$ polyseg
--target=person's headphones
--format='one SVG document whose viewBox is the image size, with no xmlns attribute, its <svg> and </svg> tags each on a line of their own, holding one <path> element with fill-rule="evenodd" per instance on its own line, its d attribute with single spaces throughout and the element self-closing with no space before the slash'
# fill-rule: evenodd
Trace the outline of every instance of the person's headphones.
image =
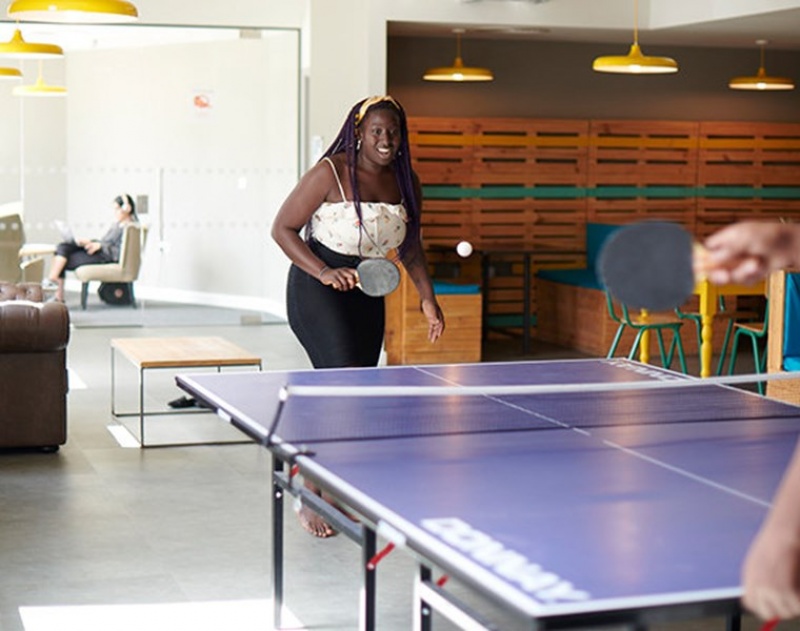
<svg viewBox="0 0 800 631">
<path fill-rule="evenodd" d="M 131 200 L 127 194 L 123 194 L 116 197 L 115 201 L 120 208 L 125 212 L 130 213 L 132 208 L 131 205 Z"/>
</svg>

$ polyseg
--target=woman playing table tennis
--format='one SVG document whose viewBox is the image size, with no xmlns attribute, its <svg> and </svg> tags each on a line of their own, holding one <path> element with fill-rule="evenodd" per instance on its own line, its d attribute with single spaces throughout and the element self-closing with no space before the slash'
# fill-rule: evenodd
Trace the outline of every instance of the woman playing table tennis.
<svg viewBox="0 0 800 631">
<path fill-rule="evenodd" d="M 787 468 L 767 516 L 749 550 L 743 566 L 743 605 L 764 620 L 786 619 L 800 616 L 800 446 L 798 446 Z M 771 271 L 800 266 L 800 225 L 779 223 L 742 222 L 725 228 L 709 237 L 704 244 L 705 252 L 695 260 L 695 271 L 705 275 L 714 283 L 751 283 L 765 278 Z"/>
<path fill-rule="evenodd" d="M 272 225 L 272 237 L 292 261 L 287 284 L 287 310 L 290 327 L 304 348 L 315 368 L 377 366 L 384 337 L 384 298 L 368 295 L 357 286 L 360 280 L 356 268 L 364 258 L 384 258 L 395 249 L 419 295 L 421 310 L 428 322 L 428 338 L 433 343 L 442 335 L 445 326 L 444 317 L 435 297 L 420 238 L 421 187 L 411 166 L 406 119 L 402 106 L 390 96 L 365 98 L 350 110 L 338 135 L 319 162 L 306 173 L 282 205 Z M 334 534 L 331 528 L 315 514 L 303 508 L 300 516 L 304 527 L 315 536 L 326 537 Z"/>
</svg>

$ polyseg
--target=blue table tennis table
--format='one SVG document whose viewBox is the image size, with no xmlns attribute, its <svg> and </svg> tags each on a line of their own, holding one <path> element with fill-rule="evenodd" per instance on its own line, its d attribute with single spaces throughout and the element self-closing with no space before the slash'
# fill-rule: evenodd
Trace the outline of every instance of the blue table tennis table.
<svg viewBox="0 0 800 631">
<path fill-rule="evenodd" d="M 741 564 L 750 542 L 761 524 L 800 433 L 800 408 L 725 385 L 702 385 L 693 378 L 624 359 L 573 360 L 225 374 L 178 375 L 177 384 L 273 453 L 273 599 L 275 626 L 279 629 L 283 590 L 283 498 L 286 492 L 304 494 L 295 473 L 301 473 L 360 516 L 358 524 L 313 495 L 302 498 L 362 547 L 363 563 L 359 628 L 374 629 L 377 541 L 385 541 L 410 553 L 418 564 L 414 619 L 418 629 L 431 629 L 434 610 L 464 628 L 492 629 L 491 616 L 454 597 L 434 576 L 442 572 L 536 630 L 625 624 L 638 629 L 657 621 L 725 615 L 731 628 L 738 627 Z M 281 403 L 280 391 L 298 386 L 446 386 L 471 387 L 631 382 L 643 382 L 645 389 L 562 394 L 553 393 L 464 396 L 319 397 L 291 396 Z M 670 389 L 647 389 L 647 382 L 669 383 Z M 673 389 L 677 379 L 692 385 Z"/>
</svg>

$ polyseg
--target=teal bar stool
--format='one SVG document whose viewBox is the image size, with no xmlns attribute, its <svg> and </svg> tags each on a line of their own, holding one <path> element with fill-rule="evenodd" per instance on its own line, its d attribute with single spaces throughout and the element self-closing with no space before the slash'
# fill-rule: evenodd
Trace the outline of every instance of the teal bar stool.
<svg viewBox="0 0 800 631">
<path fill-rule="evenodd" d="M 755 372 L 759 374 L 765 373 L 766 365 L 767 351 L 765 342 L 768 330 L 768 303 L 767 305 L 763 322 L 750 323 L 736 322 L 733 324 L 734 332 L 728 373 L 733 375 L 737 358 L 737 354 L 740 338 L 747 337 L 750 339 L 754 358 Z M 763 395 L 765 391 L 765 382 L 762 381 L 757 384 L 759 393 Z M 762 343 L 764 339 L 763 350 L 760 347 Z"/>
<path fill-rule="evenodd" d="M 616 308 L 610 293 L 606 291 L 606 298 L 609 316 L 619 325 L 606 358 L 613 358 L 625 329 L 629 328 L 637 333 L 628 355 L 628 359 L 634 359 L 645 331 L 651 331 L 655 332 L 658 344 L 662 366 L 670 368 L 676 351 L 682 372 L 686 375 L 687 371 L 685 356 L 680 335 L 680 330 L 684 322 L 671 314 L 650 313 L 646 322 L 636 318 L 632 318 L 626 305 L 621 305 L 621 315 L 617 314 Z M 666 351 L 663 334 L 666 329 L 672 332 L 672 339 L 668 351 Z"/>
</svg>

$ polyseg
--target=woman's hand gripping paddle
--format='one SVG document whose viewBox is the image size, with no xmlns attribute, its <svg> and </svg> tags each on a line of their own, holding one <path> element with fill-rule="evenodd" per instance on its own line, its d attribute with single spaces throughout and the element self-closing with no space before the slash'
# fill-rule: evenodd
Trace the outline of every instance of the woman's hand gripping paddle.
<svg viewBox="0 0 800 631">
<path fill-rule="evenodd" d="M 358 279 L 357 286 L 366 294 L 373 297 L 385 296 L 395 290 L 399 284 L 400 280 L 400 272 L 397 266 L 390 260 L 383 258 L 363 259 L 357 267 Z"/>
<path fill-rule="evenodd" d="M 598 257 L 598 269 L 601 280 L 614 299 L 631 308 L 664 311 L 673 309 L 684 303 L 692 295 L 695 284 L 693 265 L 694 244 L 691 235 L 681 226 L 671 223 L 654 221 L 635 224 L 623 227 L 609 236 Z"/>
</svg>

